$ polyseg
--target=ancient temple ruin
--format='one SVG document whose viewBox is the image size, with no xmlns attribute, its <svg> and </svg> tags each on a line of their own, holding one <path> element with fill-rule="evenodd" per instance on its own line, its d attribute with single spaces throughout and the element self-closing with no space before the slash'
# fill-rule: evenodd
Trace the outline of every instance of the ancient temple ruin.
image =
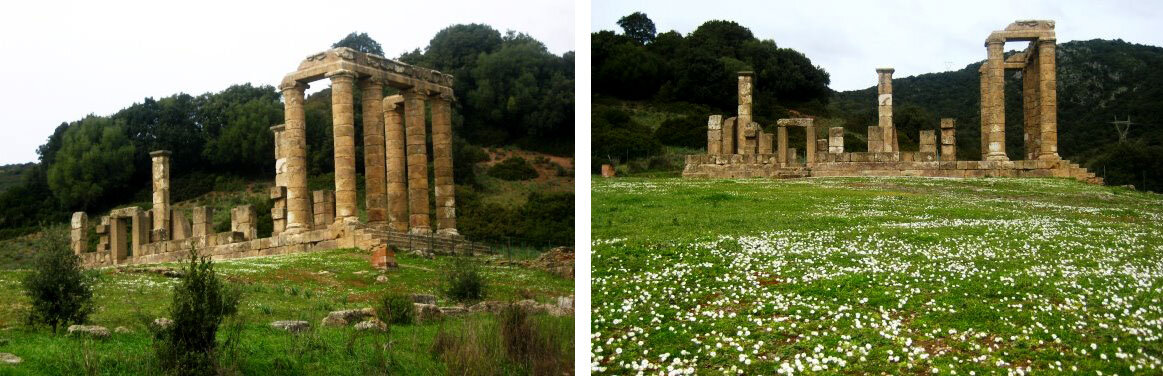
<svg viewBox="0 0 1163 376">
<path fill-rule="evenodd" d="M 893 123 L 892 67 L 877 68 L 878 123 L 868 127 L 864 136 L 867 142 L 867 152 L 845 152 L 843 127 L 831 127 L 823 138 L 818 135 L 814 117 L 780 119 L 776 120 L 774 140 L 752 117 L 752 91 L 755 83 L 753 72 L 740 72 L 738 76 L 738 116 L 724 119 L 722 115 L 711 115 L 708 121 L 707 154 L 687 156 L 683 176 L 721 178 L 756 177 L 784 178 L 818 176 L 922 176 L 945 177 L 1066 177 L 1101 185 L 1102 179 L 1078 165 L 1060 158 L 1057 150 L 1055 36 L 1053 21 L 1033 20 L 1014 22 L 1001 31 L 993 31 L 986 40 L 987 59 L 981 68 L 981 159 L 972 161 L 958 160 L 955 133 L 956 119 L 942 118 L 934 130 L 920 130 L 918 151 L 900 150 L 899 136 Z M 1021 70 L 1025 160 L 1011 161 L 1005 153 L 1004 73 L 1006 69 Z M 803 150 L 788 145 L 788 127 L 802 128 L 806 135 Z M 1025 50 L 1004 58 L 1005 41 L 1027 41 L 1030 45 Z M 799 159 L 798 150 L 804 151 L 804 159 Z"/>
<path fill-rule="evenodd" d="M 188 212 L 174 208 L 170 200 L 170 152 L 152 151 L 152 209 L 133 207 L 115 209 L 95 223 L 98 240 L 95 251 L 89 246 L 88 231 L 92 227 L 85 212 L 74 213 L 71 223 L 72 248 L 88 267 L 175 261 L 186 256 L 192 247 L 217 259 L 271 255 L 345 247 L 369 248 L 383 243 L 399 248 L 442 252 L 473 253 L 488 252 L 482 245 L 464 240 L 456 230 L 455 191 L 453 180 L 451 106 L 454 96 L 450 75 L 346 48 L 337 48 L 309 56 L 281 82 L 285 108 L 285 123 L 273 126 L 275 183 L 270 192 L 273 229 L 271 237 L 257 238 L 258 214 L 249 204 L 231 209 L 229 231 L 215 232 L 212 207 L 194 207 Z M 334 190 L 308 191 L 306 120 L 303 106 L 308 83 L 323 79 L 330 80 L 334 139 Z M 357 210 L 354 116 L 354 92 L 361 89 L 367 223 L 359 221 Z M 428 138 L 432 138 L 433 187 L 429 188 Z M 429 193 L 435 196 L 435 225 L 431 219 Z M 426 134 L 426 106 L 431 115 L 431 135 Z M 384 86 L 395 88 L 400 94 L 384 97 Z"/>
</svg>

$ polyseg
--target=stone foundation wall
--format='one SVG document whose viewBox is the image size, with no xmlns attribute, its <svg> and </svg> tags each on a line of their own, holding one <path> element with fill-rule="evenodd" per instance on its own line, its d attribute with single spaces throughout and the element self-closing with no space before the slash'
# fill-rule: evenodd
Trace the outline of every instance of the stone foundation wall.
<svg viewBox="0 0 1163 376">
<path fill-rule="evenodd" d="M 938 161 L 934 152 L 868 153 L 837 153 L 817 152 L 816 162 L 808 166 L 799 166 L 779 163 L 777 155 L 770 154 L 756 155 L 687 155 L 683 177 L 704 178 L 776 178 L 859 176 L 917 176 L 963 178 L 982 177 L 1053 177 L 1070 178 L 1094 184 L 1102 184 L 1102 179 L 1078 165 L 1065 160 L 983 161 Z"/>
</svg>

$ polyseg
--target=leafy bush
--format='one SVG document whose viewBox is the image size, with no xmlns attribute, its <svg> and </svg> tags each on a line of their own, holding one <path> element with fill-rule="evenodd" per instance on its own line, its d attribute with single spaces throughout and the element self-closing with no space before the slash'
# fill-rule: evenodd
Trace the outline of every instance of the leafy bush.
<svg viewBox="0 0 1163 376">
<path fill-rule="evenodd" d="M 219 327 L 225 318 L 236 313 L 240 298 L 239 291 L 224 285 L 219 281 L 213 268 L 213 263 L 208 256 L 200 256 L 196 250 L 191 250 L 188 262 L 185 266 L 181 282 L 174 287 L 170 313 L 173 323 L 167 327 L 155 331 L 155 351 L 162 367 L 169 373 L 179 375 L 201 375 L 217 373 L 216 352 L 216 335 Z"/>
<path fill-rule="evenodd" d="M 443 292 L 450 298 L 456 301 L 463 302 L 470 302 L 482 300 L 486 295 L 487 291 L 487 283 L 476 262 L 467 257 L 456 257 L 453 261 L 451 266 L 447 269 L 443 276 Z"/>
<path fill-rule="evenodd" d="M 654 132 L 655 138 L 665 145 L 695 148 L 703 148 L 706 144 L 706 126 L 705 119 L 701 119 L 693 116 L 682 116 L 684 117 L 671 118 L 664 121 Z"/>
<path fill-rule="evenodd" d="M 614 108 L 607 108 L 600 110 L 595 109 L 592 123 L 592 172 L 596 173 L 600 171 L 601 164 L 606 163 L 616 164 L 626 160 L 659 154 L 662 150 L 662 145 L 655 137 L 650 128 L 635 121 L 624 111 Z"/>
<path fill-rule="evenodd" d="M 80 258 L 71 251 L 63 231 L 57 230 L 45 230 L 45 234 L 37 248 L 39 254 L 35 259 L 32 272 L 28 274 L 22 282 L 25 295 L 29 298 L 31 309 L 27 318 L 29 325 L 43 324 L 50 326 L 55 334 L 57 328 L 72 323 L 79 324 L 84 323 L 93 311 L 92 294 L 93 274 L 83 269 Z"/>
<path fill-rule="evenodd" d="M 389 324 L 413 324 L 415 315 L 412 299 L 407 295 L 395 293 L 385 295 L 381 298 L 379 306 L 376 312 L 380 321 Z"/>
<path fill-rule="evenodd" d="M 528 161 L 521 157 L 517 156 L 513 156 L 508 158 L 492 167 L 487 171 L 490 176 L 505 180 L 512 181 L 526 180 L 533 179 L 538 177 L 538 173 Z"/>
</svg>

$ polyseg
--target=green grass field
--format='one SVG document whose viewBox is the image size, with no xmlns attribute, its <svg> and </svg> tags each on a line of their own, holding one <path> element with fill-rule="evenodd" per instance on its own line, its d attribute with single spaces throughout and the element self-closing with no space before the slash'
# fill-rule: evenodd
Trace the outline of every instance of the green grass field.
<svg viewBox="0 0 1163 376">
<path fill-rule="evenodd" d="M 1163 368 L 1163 196 L 1058 179 L 819 178 L 792 180 L 705 180 L 624 178 L 594 179 L 592 202 L 592 369 L 595 373 L 802 374 L 1161 374 Z"/>
<path fill-rule="evenodd" d="M 226 365 L 243 374 L 290 375 L 448 374 L 447 365 L 432 353 L 433 341 L 439 331 L 462 333 L 473 330 L 486 334 L 480 341 L 500 347 L 498 321 L 493 315 L 479 314 L 446 318 L 443 322 L 392 327 L 389 336 L 372 335 L 347 328 L 319 328 L 319 324 L 329 311 L 373 306 L 375 298 L 389 292 L 434 294 L 441 306 L 454 305 L 439 292 L 440 271 L 449 267 L 450 258 L 426 259 L 400 254 L 399 269 L 388 273 L 387 283 L 376 283 L 377 272 L 367 263 L 368 254 L 350 248 L 322 252 L 216 262 L 215 268 L 225 280 L 240 287 L 243 293 L 238 320 L 241 324 L 240 342 Z M 0 365 L 0 374 L 33 375 L 81 374 L 93 371 L 98 374 L 156 374 L 149 335 L 142 318 L 166 317 L 172 289 L 179 280 L 155 274 L 101 269 L 95 291 L 97 310 L 90 318 L 91 323 L 113 329 L 122 325 L 134 331 L 129 334 L 114 333 L 109 340 L 92 341 L 51 334 L 48 329 L 30 329 L 22 324 L 28 302 L 21 292 L 20 281 L 26 270 L 0 270 L 0 352 L 12 353 L 24 359 L 21 365 Z M 487 263 L 481 268 L 490 284 L 487 299 L 507 301 L 530 298 L 547 303 L 559 296 L 573 295 L 573 282 L 542 271 Z M 540 328 L 561 338 L 562 352 L 572 359 L 573 318 L 539 315 L 534 318 Z M 527 374 L 530 370 L 508 361 L 502 355 L 490 357 L 492 363 L 480 364 L 490 374 Z M 307 320 L 313 329 L 305 334 L 294 335 L 268 327 L 274 320 Z M 383 344 L 391 342 L 390 363 L 386 368 L 381 364 Z M 219 329 L 219 341 L 223 340 L 227 329 Z"/>
</svg>

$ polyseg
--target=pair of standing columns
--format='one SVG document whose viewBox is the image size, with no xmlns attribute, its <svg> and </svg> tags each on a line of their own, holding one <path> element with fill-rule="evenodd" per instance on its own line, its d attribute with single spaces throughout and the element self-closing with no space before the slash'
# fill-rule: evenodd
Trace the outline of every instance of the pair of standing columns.
<svg viewBox="0 0 1163 376">
<path fill-rule="evenodd" d="M 1026 141 L 1027 148 L 1035 149 L 1035 153 L 1028 153 L 1028 157 L 1036 156 L 1040 160 L 1058 160 L 1056 122 L 1056 41 L 1051 40 L 1036 40 L 1030 54 L 1038 55 L 1026 57 L 1034 66 L 1027 66 L 1023 71 L 1024 75 L 1032 75 L 1036 82 L 1028 81 L 1023 83 L 1024 95 L 1032 90 L 1033 98 L 1025 98 L 1024 109 L 1033 112 L 1025 117 L 1026 121 L 1035 121 L 1037 125 L 1027 124 L 1027 137 L 1036 137 L 1038 142 Z M 1004 161 L 1008 160 L 1005 149 L 1005 107 L 1004 90 L 1005 82 L 1004 39 L 991 39 L 986 42 L 987 50 L 987 60 L 982 70 L 981 79 L 981 105 L 982 145 L 983 160 Z"/>
<path fill-rule="evenodd" d="M 396 105 L 389 109 L 382 95 L 382 83 L 372 78 L 358 80 L 363 96 L 365 163 L 368 221 L 373 224 L 387 221 L 391 230 L 404 231 L 402 218 L 408 217 L 407 230 L 414 233 L 431 233 L 428 205 L 427 161 L 424 106 L 428 92 L 414 89 L 405 91 L 403 115 L 395 116 Z M 286 123 L 280 148 L 283 152 L 285 181 L 287 186 L 287 233 L 295 233 L 309 230 L 311 221 L 310 199 L 307 187 L 306 154 L 306 126 L 303 106 L 306 84 L 294 82 L 280 86 L 284 94 Z M 358 76 L 354 71 L 340 70 L 325 75 L 331 80 L 336 192 L 336 222 L 357 223 L 353 90 Z M 451 155 L 451 120 L 450 97 L 433 97 L 432 103 L 438 232 L 455 235 L 455 205 Z M 409 205 L 402 205 L 401 188 L 404 159 L 399 156 L 406 151 Z M 401 138 L 406 138 L 406 145 L 399 142 Z M 407 137 L 399 135 L 405 128 Z"/>
</svg>

